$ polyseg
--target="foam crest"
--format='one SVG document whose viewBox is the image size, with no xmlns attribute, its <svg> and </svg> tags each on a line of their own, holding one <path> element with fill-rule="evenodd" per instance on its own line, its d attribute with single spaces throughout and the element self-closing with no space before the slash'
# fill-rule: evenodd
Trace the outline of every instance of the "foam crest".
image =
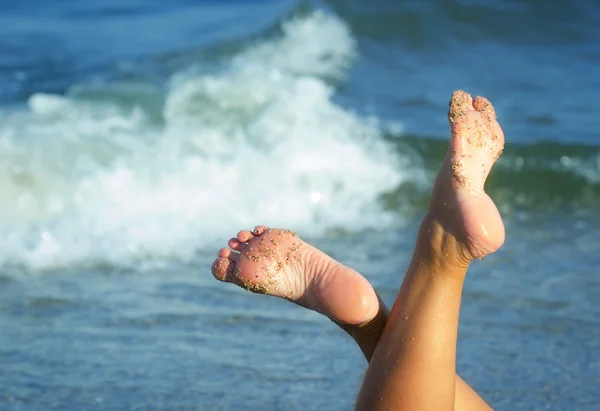
<svg viewBox="0 0 600 411">
<path fill-rule="evenodd" d="M 397 186 L 407 175 L 401 173 L 403 162 L 384 141 L 376 121 L 361 118 L 333 102 L 334 86 L 325 79 L 339 78 L 355 56 L 355 42 L 345 24 L 336 17 L 317 12 L 309 16 L 288 21 L 277 38 L 262 41 L 231 58 L 219 72 L 209 74 L 190 69 L 173 76 L 166 91 L 158 97 L 152 85 L 105 85 L 104 98 L 82 98 L 81 85 L 65 96 L 38 94 L 31 96 L 27 110 L 3 112 L 0 127 L 0 147 L 3 153 L 0 165 L 0 231 L 5 242 L 0 253 L 0 264 L 22 264 L 33 270 L 79 265 L 106 264 L 129 264 L 140 260 L 191 259 L 199 249 L 216 247 L 240 229 L 263 223 L 300 230 L 303 234 L 319 235 L 333 228 L 357 229 L 390 222 L 391 216 L 382 210 L 378 200 L 380 194 Z M 160 120 L 148 107 L 161 107 Z M 123 104 L 124 93 L 133 103 Z"/>
</svg>

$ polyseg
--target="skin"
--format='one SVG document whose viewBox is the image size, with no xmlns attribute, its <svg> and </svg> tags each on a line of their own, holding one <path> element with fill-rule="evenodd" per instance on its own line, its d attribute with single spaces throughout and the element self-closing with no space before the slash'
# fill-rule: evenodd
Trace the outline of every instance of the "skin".
<svg viewBox="0 0 600 411">
<path fill-rule="evenodd" d="M 460 91 L 453 94 L 449 114 L 451 129 L 450 145 L 434 187 L 428 213 L 421 225 L 412 260 L 391 313 L 364 277 L 301 240 L 291 231 L 258 226 L 252 231 L 242 231 L 228 242 L 229 248 L 222 248 L 212 267 L 213 275 L 221 281 L 234 283 L 253 292 L 280 297 L 328 316 L 354 339 L 370 364 L 357 401 L 356 410 L 424 409 L 489 410 L 489 406 L 455 373 L 456 342 L 461 293 L 467 269 L 471 261 L 495 251 L 504 242 L 504 228 L 496 207 L 483 190 L 483 183 L 503 148 L 504 138 L 491 105 L 486 99 L 478 97 L 474 102 L 469 95 Z"/>
<path fill-rule="evenodd" d="M 486 99 L 478 97 L 474 102 L 467 93 L 460 91 L 453 94 L 450 104 L 449 118 L 451 129 L 450 145 L 434 187 L 428 213 L 421 224 L 414 253 L 397 298 L 372 358 L 357 400 L 356 410 L 374 411 L 395 409 L 412 410 L 486 409 L 487 405 L 477 403 L 477 399 L 465 403 L 457 396 L 457 388 L 463 385 L 456 378 L 456 347 L 461 296 L 468 267 L 474 259 L 482 258 L 501 247 L 505 237 L 504 227 L 496 206 L 483 190 L 483 185 L 491 168 L 503 149 L 504 138 L 491 105 Z"/>
</svg>

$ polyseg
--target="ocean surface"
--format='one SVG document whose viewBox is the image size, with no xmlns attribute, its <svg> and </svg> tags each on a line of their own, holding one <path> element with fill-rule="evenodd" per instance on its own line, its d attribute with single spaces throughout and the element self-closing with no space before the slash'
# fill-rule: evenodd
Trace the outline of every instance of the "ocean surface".
<svg viewBox="0 0 600 411">
<path fill-rule="evenodd" d="M 487 190 L 500 208 L 508 231 L 502 250 L 472 266 L 468 277 L 461 316 L 458 371 L 497 410 L 600 410 L 600 1 L 495 0 L 161 1 L 154 0 L 0 1 L 0 374 L 0 410 L 261 410 L 351 410 L 367 364 L 352 341 L 326 318 L 274 298 L 254 295 L 212 279 L 209 266 L 217 251 L 238 230 L 261 224 L 288 228 L 366 276 L 391 305 L 411 255 L 415 233 L 447 144 L 447 101 L 455 88 L 487 96 L 494 104 L 506 136 L 506 150 L 490 177 Z"/>
</svg>

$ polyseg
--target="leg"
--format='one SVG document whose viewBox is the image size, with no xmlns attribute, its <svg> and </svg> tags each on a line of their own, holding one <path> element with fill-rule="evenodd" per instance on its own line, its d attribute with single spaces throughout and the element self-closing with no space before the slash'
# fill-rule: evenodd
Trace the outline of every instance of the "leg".
<svg viewBox="0 0 600 411">
<path fill-rule="evenodd" d="M 356 342 L 369 362 L 389 317 L 389 310 L 365 278 L 355 271 L 339 263 L 319 250 L 302 241 L 294 234 L 286 230 L 272 229 L 257 227 L 254 232 L 241 231 L 235 239 L 231 239 L 229 244 L 237 253 L 225 248 L 220 250 L 218 259 L 213 263 L 212 270 L 214 276 L 221 281 L 233 282 L 251 291 L 283 297 L 295 303 L 326 315 L 349 334 Z M 485 404 L 470 387 L 457 376 L 457 404 Z"/>
<path fill-rule="evenodd" d="M 376 348 L 383 332 L 389 317 L 389 310 L 383 301 L 379 298 L 380 307 L 377 316 L 367 323 L 363 325 L 351 325 L 336 323 L 353 338 L 363 353 L 367 361 L 370 362 Z M 457 374 L 455 376 L 455 387 L 454 410 L 469 411 L 488 411 L 493 409 Z M 351 269 L 346 267 L 347 271 Z"/>
<path fill-rule="evenodd" d="M 390 316 L 369 366 L 358 399 L 356 409 L 373 411 L 394 409 L 411 410 L 424 410 L 485 409 L 485 404 L 461 400 L 455 392 L 464 384 L 455 378 L 456 348 L 459 312 L 464 279 L 470 262 L 476 258 L 482 258 L 500 247 L 504 240 L 504 227 L 497 209 L 490 198 L 483 192 L 483 185 L 492 166 L 502 151 L 504 138 L 490 103 L 484 98 L 471 99 L 469 95 L 461 91 L 453 94 L 450 106 L 451 139 L 449 148 L 434 187 L 428 213 L 421 225 L 413 257 Z"/>
</svg>

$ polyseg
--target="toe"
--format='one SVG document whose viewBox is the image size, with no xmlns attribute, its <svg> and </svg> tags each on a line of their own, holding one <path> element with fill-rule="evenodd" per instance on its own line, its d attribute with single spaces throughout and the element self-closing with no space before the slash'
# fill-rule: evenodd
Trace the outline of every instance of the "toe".
<svg viewBox="0 0 600 411">
<path fill-rule="evenodd" d="M 231 276 L 234 271 L 235 267 L 235 262 L 228 258 L 220 257 L 213 262 L 211 269 L 212 274 L 217 280 L 225 282 L 230 280 Z"/>
<path fill-rule="evenodd" d="M 240 242 L 249 242 L 254 236 L 252 232 L 247 230 L 241 230 L 237 235 L 237 240 Z"/>
<path fill-rule="evenodd" d="M 228 246 L 235 250 L 239 250 L 240 247 L 242 243 L 236 238 L 231 238 L 228 242 Z"/>
<path fill-rule="evenodd" d="M 230 249 L 226 248 L 221 248 L 219 251 L 218 256 L 222 258 L 230 258 L 231 254 L 232 256 L 232 252 Z"/>
<path fill-rule="evenodd" d="M 232 250 L 226 248 L 222 248 L 219 252 L 219 257 L 229 258 L 234 260 L 242 253 L 248 252 L 249 250 L 253 250 L 249 243 L 240 243 L 237 239 L 231 238 L 228 243 Z"/>
<path fill-rule="evenodd" d="M 504 135 L 502 130 L 497 121 L 496 113 L 494 108 L 490 101 L 484 97 L 479 96 L 474 99 L 473 106 L 487 121 L 489 130 L 491 132 L 488 144 L 491 153 L 495 161 L 500 155 L 504 146 Z"/>
<path fill-rule="evenodd" d="M 266 226 L 262 226 L 262 225 L 260 226 L 256 226 L 253 232 L 255 236 L 259 236 L 263 234 L 268 228 Z"/>
<path fill-rule="evenodd" d="M 450 122 L 453 123 L 456 119 L 465 115 L 468 110 L 473 110 L 473 102 L 471 96 L 467 93 L 461 90 L 453 92 L 449 105 L 450 107 L 448 115 Z"/>
<path fill-rule="evenodd" d="M 474 99 L 473 104 L 474 109 L 481 113 L 486 117 L 491 120 L 496 120 L 496 114 L 494 108 L 488 99 L 484 97 L 479 96 Z"/>
</svg>

